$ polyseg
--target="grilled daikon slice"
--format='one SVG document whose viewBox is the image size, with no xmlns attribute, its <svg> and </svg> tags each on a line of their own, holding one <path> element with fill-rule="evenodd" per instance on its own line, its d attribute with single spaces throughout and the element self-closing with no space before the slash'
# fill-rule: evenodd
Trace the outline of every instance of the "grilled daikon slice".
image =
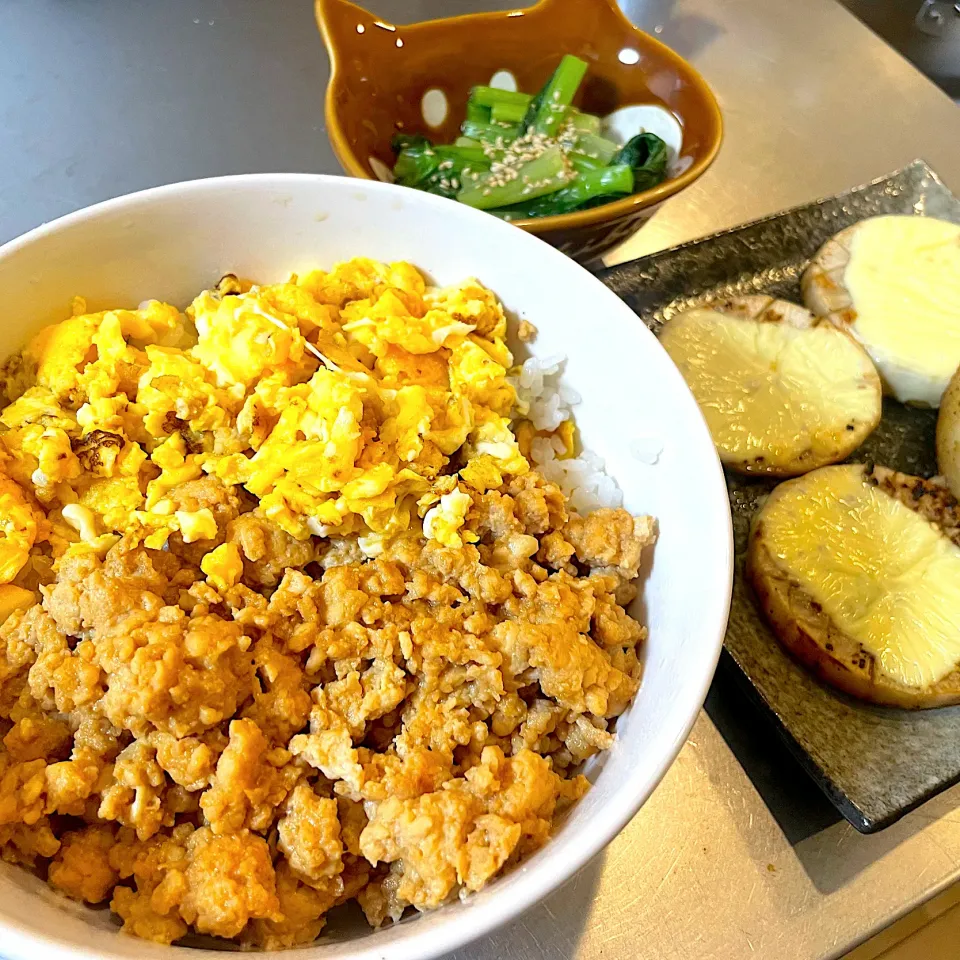
<svg viewBox="0 0 960 960">
<path fill-rule="evenodd" d="M 881 415 L 881 384 L 875 368 L 863 349 L 847 334 L 795 304 L 762 296 L 749 296 L 683 312 L 665 324 L 659 340 L 679 368 L 703 412 L 723 464 L 743 473 L 792 476 L 848 457 L 876 427 Z"/>
<path fill-rule="evenodd" d="M 879 467 L 846 465 L 825 467 L 776 487 L 756 516 L 748 545 L 747 570 L 763 609 L 782 644 L 823 679 L 847 693 L 878 704 L 910 708 L 934 707 L 960 702 L 960 510 L 946 486 Z"/>
<path fill-rule="evenodd" d="M 936 435 L 937 460 L 940 472 L 945 478 L 954 496 L 960 498 L 960 368 L 949 383 L 942 399 L 937 422 Z"/>
</svg>

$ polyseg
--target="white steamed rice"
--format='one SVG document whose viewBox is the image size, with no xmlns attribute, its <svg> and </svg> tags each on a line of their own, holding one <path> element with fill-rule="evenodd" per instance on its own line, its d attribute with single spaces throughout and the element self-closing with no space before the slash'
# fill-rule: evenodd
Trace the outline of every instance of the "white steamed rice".
<svg viewBox="0 0 960 960">
<path fill-rule="evenodd" d="M 601 507 L 618 507 L 622 505 L 622 493 L 614 480 L 606 474 L 604 461 L 592 452 L 582 451 L 578 457 L 558 460 L 557 455 L 563 453 L 564 447 L 561 439 L 536 437 L 531 444 L 531 460 L 543 476 L 559 486 L 576 512 L 583 513 Z M 509 378 L 517 393 L 519 415 L 530 420 L 538 431 L 555 431 L 564 420 L 571 419 L 571 408 L 581 402 L 581 397 L 574 389 L 558 383 L 566 357 L 557 355 L 544 358 L 532 357 L 523 362 L 517 377 Z"/>
</svg>

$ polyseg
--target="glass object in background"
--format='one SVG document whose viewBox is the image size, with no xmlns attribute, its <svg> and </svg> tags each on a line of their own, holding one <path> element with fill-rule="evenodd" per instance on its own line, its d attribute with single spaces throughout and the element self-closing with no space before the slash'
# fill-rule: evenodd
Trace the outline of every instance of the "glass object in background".
<svg viewBox="0 0 960 960">
<path fill-rule="evenodd" d="M 841 0 L 847 8 L 909 60 L 954 99 L 960 101 L 960 3 L 948 0 Z"/>
</svg>

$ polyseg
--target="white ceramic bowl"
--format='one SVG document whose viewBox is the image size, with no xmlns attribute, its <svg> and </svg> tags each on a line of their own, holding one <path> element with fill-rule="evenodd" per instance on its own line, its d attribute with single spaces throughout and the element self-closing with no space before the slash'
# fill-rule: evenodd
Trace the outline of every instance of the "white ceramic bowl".
<svg viewBox="0 0 960 960">
<path fill-rule="evenodd" d="M 282 953 L 284 959 L 426 960 L 451 950 L 509 920 L 551 892 L 601 850 L 640 808 L 676 757 L 701 706 L 716 665 L 727 618 L 732 572 L 730 516 L 723 478 L 706 426 L 680 375 L 654 337 L 623 302 L 586 271 L 543 242 L 484 213 L 424 193 L 380 183 L 325 176 L 280 174 L 235 176 L 166 186 L 106 202 L 43 226 L 0 248 L 0 359 L 20 346 L 33 330 L 66 316 L 71 295 L 85 295 L 91 309 L 134 304 L 152 296 L 183 305 L 226 272 L 275 281 L 295 271 L 360 255 L 383 260 L 410 260 L 441 284 L 474 275 L 500 296 L 508 310 L 533 322 L 540 331 L 532 350 L 539 355 L 562 353 L 569 357 L 564 380 L 584 397 L 575 414 L 586 447 L 600 454 L 625 493 L 625 507 L 657 516 L 661 533 L 649 574 L 634 611 L 649 627 L 644 678 L 635 702 L 618 722 L 616 744 L 587 770 L 594 784 L 542 851 L 468 899 L 376 932 L 358 928 L 337 939 Z M 24 870 L 0 863 L 0 954 L 11 960 L 220 958 L 221 953 L 158 946 L 119 934 L 107 911 L 93 911 L 61 898 Z M 663 447 L 655 465 L 636 456 L 638 443 L 648 451 Z"/>
</svg>

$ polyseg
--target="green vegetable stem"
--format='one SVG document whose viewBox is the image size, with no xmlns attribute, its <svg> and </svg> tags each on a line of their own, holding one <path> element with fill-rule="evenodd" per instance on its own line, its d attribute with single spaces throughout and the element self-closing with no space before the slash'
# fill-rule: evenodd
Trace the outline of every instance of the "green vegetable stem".
<svg viewBox="0 0 960 960">
<path fill-rule="evenodd" d="M 624 164 L 581 172 L 568 186 L 534 200 L 490 211 L 508 220 L 534 217 L 551 216 L 570 212 L 598 202 L 606 202 L 631 194 L 634 190 L 634 178 L 630 167 Z"/>
<path fill-rule="evenodd" d="M 469 186 L 464 186 L 456 198 L 461 202 L 482 209 L 487 209 L 509 205 L 525 199 L 532 199 L 557 190 L 569 183 L 574 175 L 567 164 L 560 146 L 552 146 L 534 159 L 517 167 L 509 175 L 503 171 L 488 174 Z"/>
<path fill-rule="evenodd" d="M 570 55 L 565 55 L 552 76 L 531 102 L 523 122 L 523 131 L 531 130 L 550 136 L 555 135 L 566 117 L 566 109 L 570 104 L 587 70 L 587 62 Z"/>
</svg>

